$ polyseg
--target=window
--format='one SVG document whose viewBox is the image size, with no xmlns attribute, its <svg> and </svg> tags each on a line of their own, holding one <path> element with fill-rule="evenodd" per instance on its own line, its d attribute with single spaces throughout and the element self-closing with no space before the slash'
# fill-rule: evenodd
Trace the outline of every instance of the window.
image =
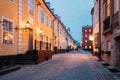
<svg viewBox="0 0 120 80">
<path fill-rule="evenodd" d="M 46 36 L 46 42 L 48 42 L 48 36 Z"/>
<path fill-rule="evenodd" d="M 114 12 L 115 14 L 118 10 L 118 0 L 114 0 Z"/>
<path fill-rule="evenodd" d="M 86 43 L 89 41 L 85 40 L 85 44 Z"/>
<path fill-rule="evenodd" d="M 87 46 L 85 46 L 85 49 L 87 49 Z"/>
<path fill-rule="evenodd" d="M 50 18 L 49 23 L 52 30 L 52 20 Z"/>
<path fill-rule="evenodd" d="M 89 32 L 91 32 L 91 29 L 89 29 Z"/>
<path fill-rule="evenodd" d="M 107 51 L 111 51 L 111 42 L 109 40 L 107 43 Z"/>
<path fill-rule="evenodd" d="M 104 42 L 102 42 L 102 50 L 104 50 L 105 46 Z"/>
<path fill-rule="evenodd" d="M 87 35 L 84 36 L 87 38 Z"/>
<path fill-rule="evenodd" d="M 107 0 L 107 17 L 110 16 L 110 0 Z"/>
<path fill-rule="evenodd" d="M 32 15 L 34 15 L 34 0 L 28 0 L 28 5 L 29 13 Z"/>
<path fill-rule="evenodd" d="M 2 24 L 3 30 L 3 39 L 2 37 L 3 41 L 2 39 L 4 45 L 5 44 L 13 44 L 13 22 L 6 19 L 3 19 L 3 26 Z"/>
<path fill-rule="evenodd" d="M 87 30 L 84 31 L 87 32 Z"/>
<path fill-rule="evenodd" d="M 93 47 L 89 46 L 89 50 L 90 49 Z"/>
<path fill-rule="evenodd" d="M 48 24 L 48 16 L 46 16 L 46 26 L 50 26 Z"/>
<path fill-rule="evenodd" d="M 41 22 L 44 23 L 44 11 L 42 9 L 41 14 Z"/>
</svg>

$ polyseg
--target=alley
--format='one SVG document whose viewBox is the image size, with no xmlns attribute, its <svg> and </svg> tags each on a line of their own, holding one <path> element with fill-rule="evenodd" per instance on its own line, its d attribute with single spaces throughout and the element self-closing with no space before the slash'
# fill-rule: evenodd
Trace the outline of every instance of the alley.
<svg viewBox="0 0 120 80">
<path fill-rule="evenodd" d="M 50 60 L 37 65 L 32 65 L 25 67 L 21 68 L 21 69 L 14 72 L 12 72 L 8 74 L 6 74 L 2 76 L 0 76 L 0 80 L 118 80 L 113 78 L 115 78 L 112 74 L 111 72 L 110 72 L 100 64 L 96 61 L 96 58 L 92 56 L 89 52 L 83 52 L 82 54 L 82 51 L 76 52 L 78 51 L 74 51 L 69 53 L 64 54 L 60 54 L 54 55 L 52 59 Z"/>
</svg>

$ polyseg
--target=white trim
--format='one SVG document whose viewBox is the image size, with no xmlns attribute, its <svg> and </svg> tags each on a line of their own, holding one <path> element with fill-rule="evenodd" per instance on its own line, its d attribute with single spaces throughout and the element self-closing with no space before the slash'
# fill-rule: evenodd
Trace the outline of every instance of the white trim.
<svg viewBox="0 0 120 80">
<path fill-rule="evenodd" d="M 22 21 L 22 0 L 19 0 L 18 3 L 18 27 L 21 27 Z M 19 55 L 22 51 L 22 34 L 21 30 L 18 30 L 18 47 L 17 51 L 18 49 L 18 53 Z"/>
<path fill-rule="evenodd" d="M 3 41 L 3 22 L 1 25 L 2 29 L 1 30 L 2 33 L 1 36 L 2 34 L 1 38 L 2 36 L 1 40 L 2 38 L 1 43 L 3 45 L 7 45 L 5 46 L 10 45 L 14 45 L 14 20 L 8 18 L 4 16 L 0 17 L 2 18 L 2 22 L 4 18 L 6 20 L 12 22 L 13 26 L 12 29 L 13 27 L 12 34 L 12 38 L 13 36 L 12 43 L 13 44 L 4 44 Z"/>
</svg>

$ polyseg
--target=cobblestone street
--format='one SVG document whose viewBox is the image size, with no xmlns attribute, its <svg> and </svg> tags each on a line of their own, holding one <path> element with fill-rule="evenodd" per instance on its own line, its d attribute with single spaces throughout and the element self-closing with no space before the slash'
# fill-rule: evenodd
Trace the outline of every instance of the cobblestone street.
<svg viewBox="0 0 120 80">
<path fill-rule="evenodd" d="M 76 52 L 78 51 L 74 52 L 76 51 L 64 54 L 60 54 L 54 55 L 52 59 L 50 60 L 37 65 L 32 65 L 21 68 L 21 69 L 14 72 L 12 72 L 8 74 L 6 74 L 2 76 L 0 76 L 0 80 L 119 80 L 118 78 L 111 73 L 108 69 L 104 67 L 98 62 L 97 63 L 96 57 L 94 57 L 90 54 L 88 53 L 82 54 L 82 52 Z"/>
</svg>

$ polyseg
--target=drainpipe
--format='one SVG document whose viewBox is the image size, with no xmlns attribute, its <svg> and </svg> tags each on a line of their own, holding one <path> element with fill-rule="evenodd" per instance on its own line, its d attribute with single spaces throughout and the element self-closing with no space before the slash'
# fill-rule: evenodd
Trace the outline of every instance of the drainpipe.
<svg viewBox="0 0 120 80">
<path fill-rule="evenodd" d="M 98 55 L 100 62 L 102 60 L 101 57 L 101 0 L 99 0 L 99 57 Z"/>
</svg>

